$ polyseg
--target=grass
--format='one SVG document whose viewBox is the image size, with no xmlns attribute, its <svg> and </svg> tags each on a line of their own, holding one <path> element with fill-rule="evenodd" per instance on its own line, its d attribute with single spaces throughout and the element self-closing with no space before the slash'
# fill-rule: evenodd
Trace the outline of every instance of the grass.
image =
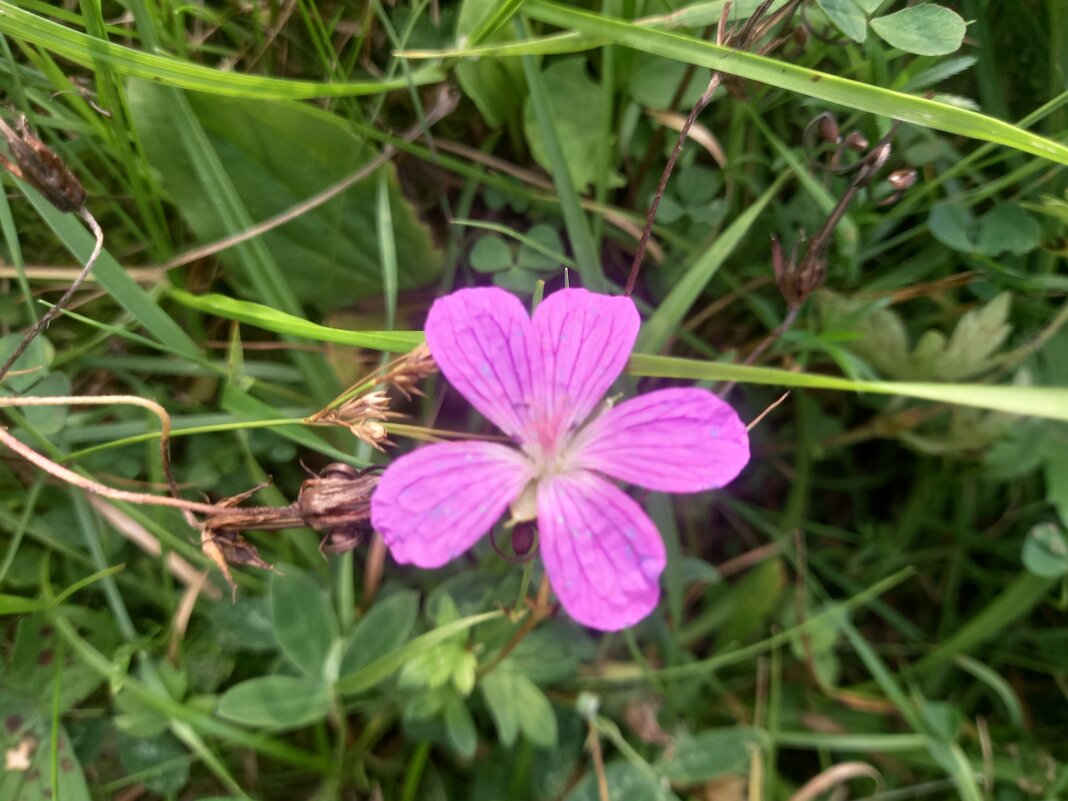
<svg viewBox="0 0 1068 801">
<path fill-rule="evenodd" d="M 816 782 L 868 798 L 1054 799 L 1067 794 L 1068 416 L 1065 15 L 1057 0 L 950 3 L 972 24 L 962 50 L 943 56 L 912 56 L 869 33 L 865 44 L 843 42 L 811 2 L 805 10 L 817 33 L 763 56 L 720 48 L 710 31 L 724 4 L 492 2 L 180 6 L 167 0 L 59 5 L 0 1 L 0 80 L 8 98 L 86 186 L 106 247 L 86 288 L 3 382 L 3 395 L 133 394 L 162 403 L 172 417 L 171 461 L 184 498 L 219 500 L 273 479 L 251 504 L 284 507 L 328 463 L 382 464 L 441 432 L 489 432 L 439 379 L 427 379 L 389 435 L 398 444 L 380 454 L 344 426 L 309 425 L 305 419 L 354 382 L 419 344 L 429 303 L 454 288 L 500 281 L 524 298 L 571 283 L 620 293 L 650 199 L 676 133 L 648 111 L 685 116 L 696 97 L 677 91 L 693 67 L 698 95 L 713 67 L 746 80 L 715 96 L 670 180 L 636 292 L 644 328 L 621 392 L 692 382 L 725 393 L 753 428 L 753 459 L 737 482 L 712 494 L 641 497 L 670 554 L 659 609 L 631 631 L 594 635 L 546 608 L 539 560 L 512 566 L 486 543 L 439 571 L 399 567 L 373 543 L 323 558 L 317 531 L 250 529 L 233 548 L 236 602 L 199 536 L 175 510 L 86 495 L 6 453 L 0 464 L 0 733 L 9 767 L 0 777 L 0 799 L 479 799 L 814 798 Z M 157 424 L 135 408 L 72 407 L 3 409 L 8 431 L 87 481 L 166 495 Z M 12 178 L 0 207 L 2 358 L 16 343 L 91 246 L 89 232 Z M 826 281 L 792 311 L 774 281 L 770 236 L 800 257 L 854 177 L 820 168 L 830 155 L 803 132 L 825 110 L 874 144 L 899 120 L 887 164 L 847 207 L 826 249 Z M 230 247 L 225 242 L 349 176 L 389 147 L 389 164 L 286 223 Z M 514 265 L 495 274 L 471 269 L 473 245 L 500 236 Z M 889 203 L 888 173 L 909 167 L 918 180 Z M 555 229 L 564 253 L 528 234 L 536 224 Z M 444 108 L 431 137 L 406 134 Z M 239 566 L 252 551 L 278 571 Z M 435 93 L 448 80 L 457 104 Z"/>
</svg>

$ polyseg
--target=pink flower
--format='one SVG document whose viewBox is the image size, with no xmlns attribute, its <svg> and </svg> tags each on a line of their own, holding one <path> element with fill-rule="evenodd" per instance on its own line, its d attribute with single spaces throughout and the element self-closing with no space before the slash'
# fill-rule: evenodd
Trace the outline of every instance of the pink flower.
<svg viewBox="0 0 1068 801">
<path fill-rule="evenodd" d="M 608 477 L 657 491 L 696 492 L 721 487 L 735 478 L 749 459 L 747 430 L 731 407 L 710 392 L 692 387 L 660 390 L 611 406 L 599 402 L 626 365 L 640 326 L 639 314 L 630 298 L 599 295 L 580 289 L 564 289 L 545 298 L 531 318 L 515 296 L 496 288 L 463 289 L 433 303 L 426 324 L 426 341 L 445 378 L 479 411 L 513 440 L 514 446 L 477 440 L 425 446 L 394 461 L 382 476 L 371 502 L 372 521 L 398 562 L 429 568 L 440 566 L 472 547 L 511 506 L 513 522 L 537 520 L 541 552 L 549 580 L 565 611 L 578 622 L 601 630 L 617 630 L 636 624 L 656 607 L 666 551 L 658 531 L 638 503 L 609 481 Z"/>
</svg>

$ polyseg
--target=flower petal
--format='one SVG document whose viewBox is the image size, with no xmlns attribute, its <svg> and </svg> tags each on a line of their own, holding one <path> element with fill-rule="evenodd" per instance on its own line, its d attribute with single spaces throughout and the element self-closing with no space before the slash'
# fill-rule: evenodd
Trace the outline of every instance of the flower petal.
<svg viewBox="0 0 1068 801">
<path fill-rule="evenodd" d="M 606 480 L 588 471 L 577 471 L 540 481 L 538 489 L 538 516 L 542 556 L 550 582 L 568 615 L 583 624 L 601 630 L 618 630 L 633 625 L 648 615 L 655 607 L 659 598 L 659 578 L 665 566 L 665 552 L 662 540 L 653 523 L 635 501 Z"/>
<path fill-rule="evenodd" d="M 430 310 L 425 326 L 427 343 L 435 360 L 450 383 L 480 412 L 508 435 L 523 439 L 530 429 L 533 370 L 528 354 L 529 335 L 533 327 L 528 313 L 514 295 L 497 288 L 474 288 L 460 290 L 435 301 Z"/>
<path fill-rule="evenodd" d="M 732 407 L 707 390 L 695 388 L 675 388 L 656 391 L 623 402 L 598 417 L 576 436 L 571 446 L 569 464 L 601 473 L 648 489 L 671 492 L 696 492 L 724 486 L 738 475 L 749 459 L 748 431 Z"/>
<path fill-rule="evenodd" d="M 371 499 L 371 523 L 384 539 L 396 561 L 426 568 L 438 567 L 467 550 L 488 531 L 529 480 L 529 464 L 516 449 L 495 443 L 467 441 L 432 445 L 420 448 L 394 461 L 382 475 Z"/>
<path fill-rule="evenodd" d="M 632 350 L 640 325 L 640 318 L 633 301 L 626 297 L 595 294 L 583 289 L 564 289 L 551 294 L 537 308 L 533 316 L 534 340 L 530 351 L 532 361 L 540 367 L 534 387 L 534 418 L 542 424 L 550 442 L 564 432 L 586 419 L 624 368 Z"/>
</svg>

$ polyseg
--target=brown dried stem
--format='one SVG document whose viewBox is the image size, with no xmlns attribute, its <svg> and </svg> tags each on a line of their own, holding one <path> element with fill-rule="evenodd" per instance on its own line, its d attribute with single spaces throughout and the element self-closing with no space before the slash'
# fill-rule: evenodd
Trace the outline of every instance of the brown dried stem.
<svg viewBox="0 0 1068 801">
<path fill-rule="evenodd" d="M 646 221 L 633 259 L 624 292 L 628 296 L 633 292 L 656 217 L 659 205 L 684 144 L 695 121 L 710 101 L 715 91 L 724 79 L 724 73 L 714 70 L 705 91 L 691 110 L 680 130 L 671 154 L 663 171 L 646 217 Z M 745 50 L 757 43 L 774 25 L 791 15 L 799 0 L 789 3 L 773 15 L 764 17 L 773 0 L 764 0 L 740 29 L 728 29 L 727 23 L 732 5 L 729 1 L 724 6 L 717 31 L 717 44 Z M 775 49 L 783 40 L 777 39 L 760 49 L 762 55 Z"/>
</svg>

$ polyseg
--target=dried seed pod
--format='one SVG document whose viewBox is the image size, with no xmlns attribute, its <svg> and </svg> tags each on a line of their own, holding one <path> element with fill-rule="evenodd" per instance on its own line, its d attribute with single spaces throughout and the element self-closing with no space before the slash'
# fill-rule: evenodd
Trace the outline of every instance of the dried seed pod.
<svg viewBox="0 0 1068 801">
<path fill-rule="evenodd" d="M 316 530 L 329 532 L 340 531 L 359 524 L 369 523 L 371 494 L 378 482 L 377 465 L 363 470 L 341 463 L 332 463 L 322 470 L 318 477 L 306 480 L 302 485 L 297 503 L 304 524 Z"/>
<path fill-rule="evenodd" d="M 30 184 L 61 212 L 74 212 L 84 207 L 87 192 L 78 179 L 67 167 L 61 158 L 30 132 L 25 116 L 19 115 L 14 131 L 4 120 L 0 119 L 0 134 L 6 140 L 13 162 L 0 155 L 0 163 L 12 174 Z"/>
</svg>

